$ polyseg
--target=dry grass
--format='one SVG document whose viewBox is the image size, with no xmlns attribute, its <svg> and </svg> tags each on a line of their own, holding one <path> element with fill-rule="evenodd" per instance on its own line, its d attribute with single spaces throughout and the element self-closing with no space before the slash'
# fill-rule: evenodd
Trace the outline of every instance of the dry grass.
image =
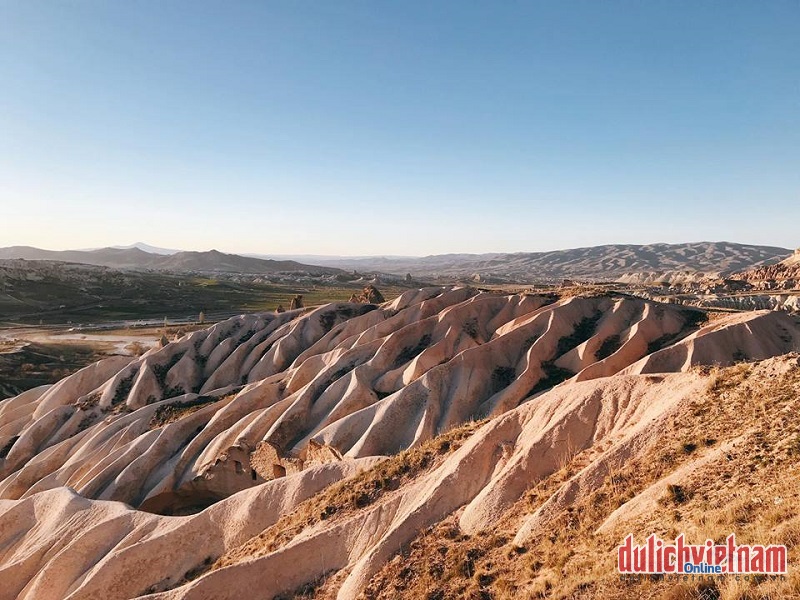
<svg viewBox="0 0 800 600">
<path fill-rule="evenodd" d="M 301 504 L 259 535 L 222 556 L 211 566 L 212 570 L 234 564 L 242 560 L 265 555 L 276 550 L 290 541 L 303 531 L 322 521 L 329 521 L 340 518 L 373 504 L 384 495 L 439 465 L 447 456 L 458 448 L 483 422 L 471 421 L 418 446 L 404 451 L 353 477 L 337 483 Z"/>
<path fill-rule="evenodd" d="M 198 411 L 210 404 L 219 402 L 230 398 L 235 394 L 229 394 L 220 397 L 208 396 L 199 396 L 193 400 L 187 401 L 177 401 L 159 406 L 149 423 L 149 428 L 153 429 L 164 426 L 177 421 Z"/>
<path fill-rule="evenodd" d="M 796 418 L 800 404 L 800 368 L 772 368 L 780 362 L 768 361 L 761 365 L 741 364 L 725 369 L 705 369 L 708 382 L 706 393 L 681 406 L 664 424 L 662 437 L 637 457 L 616 468 L 591 494 L 584 494 L 555 517 L 547 531 L 520 548 L 511 542 L 523 519 L 549 499 L 554 492 L 591 460 L 590 450 L 575 455 L 557 472 L 536 484 L 491 532 L 472 536 L 460 534 L 455 516 L 422 534 L 402 554 L 389 563 L 372 580 L 361 596 L 366 599 L 423 598 L 474 598 L 504 600 L 514 598 L 698 598 L 731 600 L 770 599 L 800 597 L 800 575 L 793 569 L 785 580 L 666 581 L 657 578 L 625 583 L 616 574 L 616 546 L 622 538 L 619 532 L 597 534 L 597 529 L 612 512 L 683 465 L 701 458 L 729 440 L 742 440 L 684 480 L 665 487 L 651 513 L 623 525 L 642 539 L 652 532 L 671 540 L 683 531 L 694 544 L 709 539 L 720 541 L 733 531 L 739 543 L 786 543 L 791 566 L 800 540 L 800 464 L 800 423 Z"/>
</svg>

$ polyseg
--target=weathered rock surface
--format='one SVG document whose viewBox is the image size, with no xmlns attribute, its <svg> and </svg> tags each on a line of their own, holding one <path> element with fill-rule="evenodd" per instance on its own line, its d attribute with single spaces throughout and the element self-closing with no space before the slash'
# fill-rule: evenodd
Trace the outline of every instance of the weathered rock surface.
<svg viewBox="0 0 800 600">
<path fill-rule="evenodd" d="M 800 350 L 800 324 L 789 313 L 765 311 L 734 316 L 703 325 L 700 312 L 626 296 L 570 297 L 489 294 L 466 288 L 412 290 L 386 304 L 330 304 L 315 309 L 235 317 L 135 358 L 105 360 L 45 389 L 37 388 L 0 404 L 0 598 L 243 598 L 256 589 L 265 597 L 287 592 L 336 570 L 338 598 L 355 598 L 376 571 L 419 532 L 460 510 L 460 529 L 471 534 L 490 527 L 522 494 L 574 452 L 596 447 L 596 458 L 528 519 L 518 533 L 520 541 L 548 523 L 548 515 L 658 433 L 660 419 L 706 384 L 693 367 L 765 358 Z M 318 522 L 269 552 L 185 579 L 187 572 L 205 571 L 210 563 L 263 531 L 303 500 L 380 459 L 418 445 L 472 419 L 489 420 L 440 465 L 361 510 Z"/>
<path fill-rule="evenodd" d="M 800 288 L 800 249 L 796 249 L 794 254 L 779 263 L 771 265 L 756 267 L 738 274 L 737 278 L 748 282 L 757 289 L 768 290 L 776 289 L 781 290 L 795 289 Z"/>
<path fill-rule="evenodd" d="M 353 293 L 350 298 L 350 302 L 359 303 L 382 303 L 386 301 L 380 291 L 373 285 L 369 285 L 364 288 L 360 294 Z"/>
</svg>

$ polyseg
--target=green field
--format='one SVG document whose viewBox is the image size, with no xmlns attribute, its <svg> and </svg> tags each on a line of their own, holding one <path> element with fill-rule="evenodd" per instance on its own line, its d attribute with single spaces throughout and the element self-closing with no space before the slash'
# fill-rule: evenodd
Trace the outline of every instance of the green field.
<svg viewBox="0 0 800 600">
<path fill-rule="evenodd" d="M 36 280 L 6 279 L 0 287 L 0 325 L 19 324 L 101 324 L 110 322 L 160 319 L 177 320 L 193 320 L 204 310 L 208 320 L 218 320 L 232 314 L 275 310 L 279 304 L 288 309 L 292 298 L 298 294 L 303 295 L 305 306 L 348 300 L 353 292 L 361 291 L 363 284 L 352 283 L 320 284 L 294 283 L 290 284 L 238 282 L 232 280 L 150 273 L 105 271 L 85 275 L 79 279 L 60 274 L 48 274 Z M 390 287 L 381 290 L 387 299 L 396 297 L 404 288 Z"/>
</svg>

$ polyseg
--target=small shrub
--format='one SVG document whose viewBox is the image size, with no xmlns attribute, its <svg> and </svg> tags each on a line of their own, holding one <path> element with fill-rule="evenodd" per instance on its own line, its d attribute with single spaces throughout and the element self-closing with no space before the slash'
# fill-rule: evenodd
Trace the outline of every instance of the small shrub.
<svg viewBox="0 0 800 600">
<path fill-rule="evenodd" d="M 462 325 L 462 331 L 477 341 L 478 335 L 478 325 L 477 318 L 473 318 L 467 319 Z"/>
<path fill-rule="evenodd" d="M 614 354 L 621 346 L 621 339 L 619 335 L 615 334 L 615 335 L 610 336 L 604 340 L 598 349 L 595 355 L 597 360 L 602 360 Z"/>
<path fill-rule="evenodd" d="M 418 343 L 414 346 L 410 346 L 403 349 L 398 355 L 393 364 L 393 368 L 397 368 L 412 360 L 429 346 L 431 341 L 431 335 L 427 334 L 421 337 Z"/>
<path fill-rule="evenodd" d="M 516 369 L 513 367 L 498 366 L 492 373 L 491 380 L 491 390 L 490 394 L 494 394 L 508 387 L 516 378 Z"/>
<path fill-rule="evenodd" d="M 666 502 L 678 505 L 682 504 L 688 501 L 690 497 L 690 493 L 683 486 L 675 484 L 668 484 L 666 492 Z"/>
</svg>

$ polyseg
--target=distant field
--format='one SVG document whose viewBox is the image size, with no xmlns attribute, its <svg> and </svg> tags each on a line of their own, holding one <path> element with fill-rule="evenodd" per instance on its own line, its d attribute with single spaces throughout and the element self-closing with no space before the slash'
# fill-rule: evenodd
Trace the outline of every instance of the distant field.
<svg viewBox="0 0 800 600">
<path fill-rule="evenodd" d="M 29 343 L 22 345 L 13 345 L 0 341 L 0 399 L 15 395 L 25 390 L 45 384 L 53 383 L 89 364 L 98 360 L 104 356 L 89 345 L 79 343 L 71 344 L 39 344 Z"/>
<path fill-rule="evenodd" d="M 160 319 L 179 320 L 195 320 L 202 310 L 210 321 L 230 315 L 246 312 L 275 310 L 279 304 L 287 308 L 295 294 L 303 295 L 306 306 L 349 299 L 352 293 L 361 289 L 364 283 L 349 283 L 338 285 L 241 283 L 220 279 L 152 273 L 109 271 L 47 271 L 33 279 L 7 277 L 0 281 L 0 325 L 21 324 L 101 324 L 110 322 Z M 381 290 L 387 299 L 397 296 L 404 288 L 390 287 Z"/>
<path fill-rule="evenodd" d="M 0 399 L 15 395 L 27 389 L 56 381 L 96 361 L 113 354 L 135 354 L 145 351 L 165 335 L 170 339 L 201 327 L 197 322 L 201 310 L 205 312 L 205 322 L 209 324 L 239 313 L 273 311 L 280 305 L 288 310 L 292 297 L 303 294 L 305 306 L 344 301 L 363 288 L 363 284 L 321 285 L 242 283 L 198 277 L 187 277 L 150 273 L 128 273 L 94 270 L 87 272 L 57 270 L 37 275 L 36 279 L 26 279 L 24 275 L 0 280 Z M 407 288 L 385 287 L 380 290 L 389 301 Z M 134 322 L 161 323 L 165 317 L 171 326 L 130 327 Z"/>
</svg>

